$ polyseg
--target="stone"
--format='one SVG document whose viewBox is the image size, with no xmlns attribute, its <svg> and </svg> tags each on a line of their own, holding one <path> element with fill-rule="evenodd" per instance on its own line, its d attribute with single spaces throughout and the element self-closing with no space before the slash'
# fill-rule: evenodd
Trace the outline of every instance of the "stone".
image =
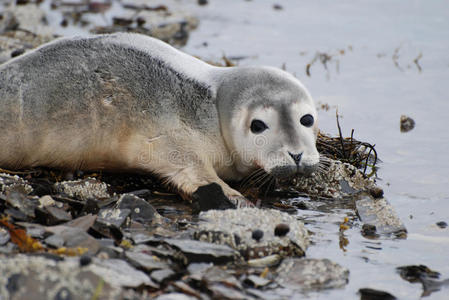
<svg viewBox="0 0 449 300">
<path fill-rule="evenodd" d="M 135 269 L 126 262 L 122 260 L 118 259 L 113 259 L 103 260 L 94 258 L 93 263 L 86 267 L 99 276 L 100 276 L 107 282 L 115 286 L 126 287 L 138 287 L 144 285 L 156 288 L 158 287 L 146 274 L 141 271 Z"/>
<path fill-rule="evenodd" d="M 299 290 L 304 291 L 343 287 L 347 284 L 349 276 L 349 270 L 327 259 L 311 259 L 286 258 L 276 270 L 277 276 L 274 280 L 282 286 L 294 290 Z"/>
<path fill-rule="evenodd" d="M 142 269 L 148 272 L 150 272 L 154 270 L 164 269 L 168 268 L 168 264 L 160 260 L 158 257 L 147 254 L 142 252 L 138 252 L 126 251 L 125 254 L 126 259 L 134 266 L 140 269 Z"/>
<path fill-rule="evenodd" d="M 356 201 L 356 205 L 357 213 L 360 219 L 364 224 L 368 224 L 371 226 L 375 226 L 376 233 L 382 235 L 392 235 L 403 238 L 406 237 L 407 231 L 404 225 L 397 215 L 390 203 L 384 198 L 374 199 L 371 195 L 361 194 Z"/>
<path fill-rule="evenodd" d="M 174 270 L 168 269 L 162 269 L 160 270 L 152 271 L 150 275 L 153 280 L 158 283 L 162 283 L 170 279 L 172 279 L 178 274 L 173 271 Z"/>
<path fill-rule="evenodd" d="M 153 206 L 143 199 L 134 195 L 130 194 L 122 194 L 117 202 L 115 207 L 119 209 L 130 209 L 130 218 L 135 221 L 140 222 L 144 224 L 152 223 L 154 221 L 160 221 L 162 218 Z"/>
<path fill-rule="evenodd" d="M 246 260 L 260 258 L 276 254 L 284 257 L 292 255 L 303 256 L 309 243 L 307 230 L 305 228 L 303 223 L 294 216 L 274 209 L 243 208 L 239 209 L 217 210 L 210 210 L 199 215 L 200 220 L 197 227 L 194 230 L 194 238 L 201 241 L 205 241 L 213 243 L 227 245 L 239 251 Z M 258 230 L 263 231 L 263 238 L 258 240 L 253 238 L 253 231 Z M 275 230 L 279 224 L 284 224 L 282 230 Z"/>
<path fill-rule="evenodd" d="M 164 242 L 171 246 L 176 248 L 184 255 L 186 259 L 185 263 L 202 262 L 214 262 L 215 264 L 219 264 L 234 261 L 239 257 L 239 253 L 233 249 L 228 246 L 224 245 L 220 245 L 198 241 L 192 240 L 165 239 Z"/>
<path fill-rule="evenodd" d="M 54 188 L 56 192 L 67 196 L 68 197 L 77 199 L 85 201 L 89 198 L 100 199 L 107 199 L 111 197 L 111 195 L 108 191 L 108 185 L 94 178 L 88 177 L 90 178 L 68 181 L 58 182 L 54 184 Z"/>
</svg>

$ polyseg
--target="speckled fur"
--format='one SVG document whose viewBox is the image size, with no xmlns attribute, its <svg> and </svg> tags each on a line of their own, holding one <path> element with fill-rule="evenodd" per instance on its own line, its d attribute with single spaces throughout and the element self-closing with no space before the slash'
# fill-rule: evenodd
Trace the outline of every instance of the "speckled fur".
<svg viewBox="0 0 449 300">
<path fill-rule="evenodd" d="M 261 91 L 256 87 L 248 89 L 248 84 L 264 87 L 264 82 L 269 82 L 273 92 L 291 90 L 285 103 L 297 102 L 303 97 L 311 108 L 311 98 L 296 79 L 284 72 L 269 68 L 222 68 L 214 67 L 179 51 L 160 41 L 142 35 L 122 34 L 60 39 L 10 61 L 0 67 L 0 167 L 13 168 L 44 166 L 76 170 L 132 170 L 155 173 L 177 188 L 185 195 L 191 195 L 199 186 L 215 182 L 220 184 L 228 197 L 241 197 L 240 193 L 230 188 L 222 179 L 240 179 L 258 166 L 240 167 L 234 164 L 233 147 L 237 147 L 233 131 L 237 130 L 226 122 L 233 124 L 232 114 L 251 98 Z M 289 130 L 288 140 L 298 139 L 298 135 L 308 135 L 307 144 L 296 142 L 315 151 L 316 128 L 311 132 L 298 133 L 293 129 Z M 281 128 L 289 128 L 285 123 Z"/>
</svg>

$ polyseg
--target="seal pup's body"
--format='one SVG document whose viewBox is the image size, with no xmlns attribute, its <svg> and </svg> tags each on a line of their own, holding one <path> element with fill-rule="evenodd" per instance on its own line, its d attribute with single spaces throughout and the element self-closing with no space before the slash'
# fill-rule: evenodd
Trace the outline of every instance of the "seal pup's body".
<svg viewBox="0 0 449 300">
<path fill-rule="evenodd" d="M 240 193 L 230 188 L 222 179 L 239 180 L 258 168 L 283 175 L 301 172 L 317 164 L 318 154 L 315 147 L 316 123 L 310 128 L 299 125 L 300 116 L 306 114 L 317 117 L 310 95 L 296 79 L 284 72 L 270 68 L 224 68 L 214 67 L 179 51 L 158 40 L 137 34 L 115 34 L 82 38 L 60 39 L 10 61 L 0 67 L 0 168 L 17 168 L 43 166 L 75 170 L 134 170 L 154 173 L 176 187 L 184 195 L 189 196 L 200 186 L 215 182 L 221 186 L 229 198 L 241 197 Z M 268 124 L 270 130 L 252 134 L 254 114 Z M 300 164 L 292 153 L 302 153 Z M 296 125 L 291 125 L 293 114 L 297 114 Z M 269 153 L 275 154 L 268 160 Z"/>
</svg>

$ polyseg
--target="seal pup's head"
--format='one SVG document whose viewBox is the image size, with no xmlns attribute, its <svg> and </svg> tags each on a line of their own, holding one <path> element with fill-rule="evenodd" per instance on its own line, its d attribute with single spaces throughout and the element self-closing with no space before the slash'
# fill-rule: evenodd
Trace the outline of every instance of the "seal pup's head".
<svg viewBox="0 0 449 300">
<path fill-rule="evenodd" d="M 288 73 L 275 68 L 261 67 L 237 67 L 224 70 L 217 93 L 217 105 L 220 121 L 221 130 L 227 146 L 233 158 L 234 165 L 239 174 L 244 176 L 257 169 L 261 168 L 273 176 L 279 178 L 300 174 L 308 175 L 315 170 L 319 162 L 319 154 L 316 148 L 317 129 L 317 113 L 312 99 L 309 93 L 297 79 Z"/>
</svg>

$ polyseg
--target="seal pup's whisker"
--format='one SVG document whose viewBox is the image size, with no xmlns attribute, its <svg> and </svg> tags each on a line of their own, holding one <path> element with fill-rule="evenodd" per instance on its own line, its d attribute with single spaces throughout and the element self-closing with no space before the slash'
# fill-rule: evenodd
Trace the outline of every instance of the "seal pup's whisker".
<svg viewBox="0 0 449 300">
<path fill-rule="evenodd" d="M 247 191 L 248 189 L 252 187 L 252 182 L 261 176 L 263 176 L 265 173 L 266 172 L 262 169 L 257 169 L 248 176 L 241 181 L 240 184 L 240 189 L 244 190 L 242 191 Z"/>
</svg>

